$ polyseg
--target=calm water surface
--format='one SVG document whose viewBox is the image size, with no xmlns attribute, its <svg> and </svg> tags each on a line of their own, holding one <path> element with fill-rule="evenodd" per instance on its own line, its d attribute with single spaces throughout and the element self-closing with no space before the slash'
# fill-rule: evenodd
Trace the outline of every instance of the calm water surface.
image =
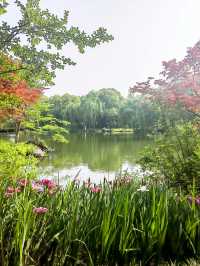
<svg viewBox="0 0 200 266">
<path fill-rule="evenodd" d="M 129 170 L 127 171 L 137 172 L 138 168 L 136 162 L 140 154 L 145 146 L 152 143 L 148 140 L 134 140 L 133 135 L 103 135 L 99 134 L 89 135 L 83 135 L 73 134 L 68 137 L 70 143 L 66 144 L 58 144 L 48 143 L 56 150 L 48 155 L 50 156 L 42 161 L 40 171 L 41 177 L 50 177 L 60 181 L 60 183 L 65 183 L 68 178 L 73 178 L 77 176 L 82 181 L 90 178 L 92 182 L 98 183 L 105 177 L 110 180 L 114 178 L 118 174 L 123 171 Z"/>
</svg>

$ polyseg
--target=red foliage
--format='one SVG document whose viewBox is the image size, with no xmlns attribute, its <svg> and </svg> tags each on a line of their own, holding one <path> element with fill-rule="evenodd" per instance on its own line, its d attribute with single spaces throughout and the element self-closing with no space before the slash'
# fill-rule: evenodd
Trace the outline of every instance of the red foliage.
<svg viewBox="0 0 200 266">
<path fill-rule="evenodd" d="M 25 105 L 29 105 L 33 104 L 38 101 L 39 98 L 41 97 L 42 91 L 41 89 L 29 88 L 29 87 L 25 81 L 21 81 L 16 84 L 14 84 L 10 81 L 8 80 L 0 79 L 0 93 L 4 93 L 9 95 L 13 95 L 19 97 Z"/>
<path fill-rule="evenodd" d="M 3 94 L 9 96 L 13 96 L 18 99 L 19 99 L 20 105 L 21 106 L 16 106 L 5 108 L 6 107 L 2 108 L 0 106 L 0 117 L 4 118 L 5 117 L 12 117 L 16 119 L 21 119 L 19 118 L 23 117 L 25 111 L 27 107 L 37 102 L 41 96 L 42 94 L 42 89 L 40 89 L 30 88 L 26 82 L 26 81 L 13 82 L 13 81 L 2 78 L 0 78 L 0 94 Z"/>
<path fill-rule="evenodd" d="M 157 80 L 151 77 L 145 82 L 136 83 L 134 87 L 130 88 L 130 93 L 140 93 L 149 97 L 154 101 L 158 101 L 165 104 L 174 105 L 178 103 L 188 110 L 196 113 L 200 111 L 200 40 L 194 47 L 188 48 L 186 56 L 183 60 L 178 62 L 176 59 L 171 60 L 167 62 L 165 60 L 163 63 L 163 70 L 160 74 L 161 78 Z"/>
</svg>

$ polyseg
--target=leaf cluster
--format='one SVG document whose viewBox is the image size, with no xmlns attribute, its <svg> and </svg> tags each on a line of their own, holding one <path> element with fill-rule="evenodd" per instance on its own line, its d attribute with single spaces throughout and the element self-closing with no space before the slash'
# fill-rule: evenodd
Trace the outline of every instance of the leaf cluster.
<svg viewBox="0 0 200 266">
<path fill-rule="evenodd" d="M 46 137 L 44 136 L 51 137 L 54 141 L 59 142 L 61 142 L 66 143 L 67 141 L 66 137 L 68 133 L 68 129 L 69 123 L 68 121 L 63 121 L 56 118 L 52 115 L 50 113 L 50 109 L 51 107 L 48 101 L 47 102 L 45 98 L 27 110 L 26 116 L 25 119 L 22 124 L 26 131 L 28 131 L 32 134 L 39 137 Z"/>
<path fill-rule="evenodd" d="M 1 178 L 12 177 L 33 177 L 36 175 L 36 171 L 37 159 L 32 156 L 33 152 L 34 152 L 34 148 L 32 145 L 28 145 L 23 143 L 18 144 L 14 144 L 10 142 L 2 140 L 0 142 L 0 174 Z"/>
<path fill-rule="evenodd" d="M 62 54 L 61 51 L 66 45 L 73 43 L 78 49 L 80 53 L 84 53 L 87 46 L 92 48 L 102 43 L 112 41 L 113 37 L 107 33 L 106 29 L 101 27 L 96 30 L 92 33 L 88 34 L 77 27 L 73 26 L 68 26 L 69 18 L 69 12 L 65 10 L 63 17 L 60 18 L 56 15 L 51 13 L 48 9 L 44 10 L 40 9 L 40 0 L 27 0 L 25 4 L 21 1 L 17 0 L 15 2 L 16 10 L 18 8 L 21 14 L 19 20 L 15 26 L 9 25 L 7 21 L 2 21 L 0 28 L 0 50 L 6 53 L 14 55 L 17 58 L 23 63 L 23 67 L 18 69 L 23 75 L 25 80 L 29 80 L 30 85 L 44 86 L 48 84 L 52 84 L 56 69 L 64 69 L 64 65 L 73 65 L 76 63 L 71 58 Z"/>
</svg>

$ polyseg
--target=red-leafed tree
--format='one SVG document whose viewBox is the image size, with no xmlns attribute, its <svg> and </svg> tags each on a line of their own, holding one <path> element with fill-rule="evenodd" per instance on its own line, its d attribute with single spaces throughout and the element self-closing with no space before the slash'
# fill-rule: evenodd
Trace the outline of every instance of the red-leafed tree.
<svg viewBox="0 0 200 266">
<path fill-rule="evenodd" d="M 198 41 L 193 48 L 188 48 L 187 53 L 184 59 L 180 61 L 174 59 L 167 62 L 165 60 L 163 63 L 163 70 L 160 74 L 160 78 L 156 79 L 150 76 L 145 82 L 137 82 L 136 85 L 130 88 L 130 93 L 140 93 L 150 98 L 155 101 L 165 104 L 173 106 L 177 104 L 196 115 L 196 116 L 200 117 L 200 53 L 200 41 Z"/>
<path fill-rule="evenodd" d="M 12 119 L 15 123 L 16 141 L 18 141 L 21 123 L 25 117 L 27 109 L 38 101 L 42 94 L 42 89 L 30 88 L 28 84 L 25 80 L 21 80 L 20 74 L 14 73 L 6 73 L 10 67 L 15 67 L 16 63 L 10 58 L 5 55 L 1 54 L 0 60 L 3 62 L 0 67 L 4 70 L 5 74 L 4 76 L 0 77 L 0 119 L 3 120 L 8 119 Z"/>
</svg>

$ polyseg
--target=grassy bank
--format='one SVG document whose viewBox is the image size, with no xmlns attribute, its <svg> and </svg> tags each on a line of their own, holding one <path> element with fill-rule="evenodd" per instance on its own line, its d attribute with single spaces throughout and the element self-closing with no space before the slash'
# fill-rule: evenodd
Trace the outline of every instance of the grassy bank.
<svg viewBox="0 0 200 266">
<path fill-rule="evenodd" d="M 101 130 L 103 133 L 112 134 L 133 134 L 134 132 L 135 131 L 131 128 L 115 128 L 107 129 L 109 128 L 104 128 Z"/>
<path fill-rule="evenodd" d="M 163 261 L 183 261 L 189 258 L 198 258 L 200 254 L 200 200 L 194 193 L 190 195 L 184 195 L 180 191 L 175 193 L 172 189 L 168 189 L 163 185 L 140 184 L 127 177 L 113 184 L 105 182 L 102 186 L 95 186 L 89 183 L 80 186 L 76 181 L 71 183 L 64 189 L 58 187 L 50 180 L 34 181 L 28 181 L 24 180 L 10 181 L 1 180 L 0 193 L 1 206 L 0 213 L 0 262 L 1 266 L 10 265 L 134 265 L 138 264 L 143 265 L 157 265 Z"/>
</svg>

